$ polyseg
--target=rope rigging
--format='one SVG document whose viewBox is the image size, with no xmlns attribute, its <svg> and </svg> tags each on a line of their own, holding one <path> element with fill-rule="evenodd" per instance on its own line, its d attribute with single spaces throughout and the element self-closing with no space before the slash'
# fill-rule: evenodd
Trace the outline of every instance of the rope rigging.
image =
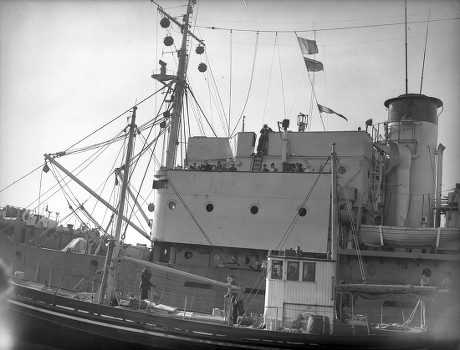
<svg viewBox="0 0 460 350">
<path fill-rule="evenodd" d="M 257 56 L 259 40 L 259 32 L 257 32 L 255 45 L 253 57 L 253 61 L 250 80 L 248 90 L 244 104 L 239 118 L 234 128 L 229 136 L 233 138 L 236 128 L 238 127 L 239 123 L 243 116 L 247 105 L 252 87 L 255 69 L 255 65 Z"/>
<path fill-rule="evenodd" d="M 288 239 L 300 215 L 299 211 L 296 211 L 296 213 L 294 217 L 288 227 L 286 231 L 283 235 L 281 239 L 275 249 L 276 250 L 281 250 Z M 323 171 L 325 167 L 329 161 L 331 157 L 329 156 L 318 174 L 301 205 L 301 207 L 304 207 L 306 203 L 309 199 L 320 178 L 323 174 Z"/>
</svg>

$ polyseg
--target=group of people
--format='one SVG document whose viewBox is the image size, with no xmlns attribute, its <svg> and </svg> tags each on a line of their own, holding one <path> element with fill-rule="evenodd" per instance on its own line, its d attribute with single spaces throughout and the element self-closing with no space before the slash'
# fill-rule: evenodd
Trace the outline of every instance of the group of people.
<svg viewBox="0 0 460 350">
<path fill-rule="evenodd" d="M 220 171 L 218 172 L 227 171 L 237 171 L 237 169 L 234 162 L 230 162 L 224 163 L 219 160 L 217 162 L 214 166 L 208 163 L 208 160 L 205 160 L 204 163 L 203 163 L 198 166 L 196 161 L 191 162 L 193 163 L 186 169 L 193 171 Z"/>
<path fill-rule="evenodd" d="M 261 171 L 264 172 L 277 172 L 279 171 L 277 167 L 276 168 L 275 163 L 272 162 L 270 165 L 270 168 L 268 168 L 266 163 L 264 163 L 263 162 L 262 167 Z"/>
</svg>

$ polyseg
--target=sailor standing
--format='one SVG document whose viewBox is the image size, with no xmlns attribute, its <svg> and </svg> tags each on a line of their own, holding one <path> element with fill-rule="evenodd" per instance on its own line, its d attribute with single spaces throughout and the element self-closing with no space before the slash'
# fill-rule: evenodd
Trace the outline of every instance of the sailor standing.
<svg viewBox="0 0 460 350">
<path fill-rule="evenodd" d="M 140 276 L 140 280 L 141 279 L 139 288 L 141 292 L 141 300 L 148 299 L 148 293 L 150 289 L 155 287 L 155 285 L 149 281 L 152 275 L 150 271 L 150 268 L 146 266 L 142 272 Z"/>
</svg>

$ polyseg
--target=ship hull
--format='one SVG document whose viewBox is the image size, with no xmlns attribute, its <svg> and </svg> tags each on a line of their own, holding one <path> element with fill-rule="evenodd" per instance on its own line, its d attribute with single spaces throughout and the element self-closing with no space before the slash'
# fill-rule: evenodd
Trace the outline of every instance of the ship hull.
<svg viewBox="0 0 460 350">
<path fill-rule="evenodd" d="M 182 347 L 189 349 L 227 349 L 232 348 L 255 349 L 316 349 L 320 348 L 335 349 L 392 349 L 403 346 L 407 349 L 428 349 L 433 345 L 428 333 L 419 333 L 384 331 L 368 335 L 355 335 L 350 326 L 343 328 L 341 334 L 326 335 L 316 334 L 292 333 L 226 326 L 216 324 L 192 321 L 176 317 L 164 316 L 88 303 L 37 290 L 21 285 L 15 285 L 15 290 L 8 300 L 15 336 L 22 341 L 36 343 L 41 345 L 69 349 L 93 348 L 102 349 L 122 348 L 127 349 L 176 349 Z"/>
</svg>

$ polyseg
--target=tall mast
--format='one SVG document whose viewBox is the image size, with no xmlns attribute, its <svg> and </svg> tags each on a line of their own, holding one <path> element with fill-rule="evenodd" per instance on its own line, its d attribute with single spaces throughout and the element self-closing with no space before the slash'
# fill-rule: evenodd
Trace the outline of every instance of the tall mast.
<svg viewBox="0 0 460 350">
<path fill-rule="evenodd" d="M 405 0 L 405 93 L 407 96 L 408 92 L 408 66 L 407 47 L 407 0 Z"/>
<path fill-rule="evenodd" d="M 337 161 L 336 144 L 332 142 L 331 147 L 331 239 L 330 256 L 332 260 L 337 260 L 337 255 L 338 233 L 338 218 L 337 187 Z"/>
<path fill-rule="evenodd" d="M 123 214 L 126 198 L 129 176 L 129 169 L 132 153 L 136 126 L 135 123 L 137 106 L 134 106 L 131 121 L 129 133 L 129 138 L 124 167 L 124 173 L 117 216 L 116 226 L 114 239 L 111 243 L 107 253 L 102 282 L 100 295 L 99 296 L 99 301 L 102 302 L 105 294 L 110 298 L 111 298 L 115 289 L 115 277 L 114 275 L 115 265 L 120 249 L 120 245 L 121 231 L 123 219 Z"/>
<path fill-rule="evenodd" d="M 176 80 L 176 84 L 174 90 L 173 110 L 171 115 L 170 132 L 167 150 L 166 151 L 166 168 L 173 168 L 175 164 L 178 143 L 183 103 L 183 96 L 186 84 L 186 75 L 188 59 L 187 44 L 189 29 L 189 20 L 190 16 L 193 11 L 193 4 L 197 0 L 188 0 L 187 11 L 183 18 L 182 32 L 183 32 L 181 48 L 178 53 L 179 60 Z"/>
</svg>

